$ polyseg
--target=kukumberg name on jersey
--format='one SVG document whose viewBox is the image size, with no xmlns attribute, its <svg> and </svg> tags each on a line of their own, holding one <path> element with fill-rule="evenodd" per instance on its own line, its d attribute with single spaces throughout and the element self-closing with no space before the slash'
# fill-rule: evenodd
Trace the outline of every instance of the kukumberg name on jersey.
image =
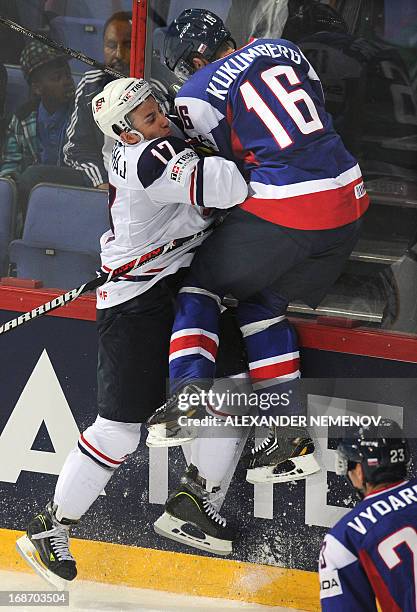
<svg viewBox="0 0 417 612">
<path fill-rule="evenodd" d="M 279 44 L 268 43 L 255 45 L 233 56 L 230 60 L 226 60 L 213 76 L 206 90 L 208 93 L 213 95 L 221 100 L 224 100 L 230 86 L 236 79 L 240 73 L 244 71 L 253 61 L 257 57 L 264 55 L 274 58 L 284 57 L 294 62 L 295 64 L 300 65 L 302 59 L 301 54 L 289 47 Z M 218 85 L 219 85 L 226 89 L 218 89 Z"/>
</svg>

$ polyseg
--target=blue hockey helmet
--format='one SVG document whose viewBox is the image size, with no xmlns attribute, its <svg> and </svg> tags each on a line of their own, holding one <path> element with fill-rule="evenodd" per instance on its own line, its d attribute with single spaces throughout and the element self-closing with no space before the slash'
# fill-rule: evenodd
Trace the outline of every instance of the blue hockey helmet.
<svg viewBox="0 0 417 612">
<path fill-rule="evenodd" d="M 324 4 L 319 0 L 289 0 L 288 6 L 289 14 L 282 36 L 284 38 L 296 42 L 317 32 L 347 33 L 348 29 L 344 20 L 340 14 L 333 8 L 330 5 Z"/>
<path fill-rule="evenodd" d="M 199 56 L 210 62 L 215 59 L 216 53 L 223 43 L 230 43 L 231 47 L 236 48 L 236 44 L 228 30 L 221 19 L 211 11 L 204 9 L 191 8 L 183 11 L 170 25 L 167 30 L 164 43 L 163 58 L 166 65 L 183 83 L 196 71 L 191 60 Z"/>
<path fill-rule="evenodd" d="M 398 481 L 406 477 L 410 458 L 409 446 L 401 428 L 396 422 L 390 419 L 381 419 L 379 426 L 362 426 L 351 437 L 340 440 L 336 453 L 336 474 L 348 476 L 348 472 L 355 468 L 356 464 L 360 463 L 363 469 L 365 481 L 373 485 Z"/>
</svg>

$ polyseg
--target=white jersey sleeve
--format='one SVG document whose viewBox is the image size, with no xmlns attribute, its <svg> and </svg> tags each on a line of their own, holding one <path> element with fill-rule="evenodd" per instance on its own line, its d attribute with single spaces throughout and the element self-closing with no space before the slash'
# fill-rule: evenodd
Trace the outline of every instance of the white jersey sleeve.
<svg viewBox="0 0 417 612">
<path fill-rule="evenodd" d="M 110 270 L 175 240 L 196 235 L 196 239 L 109 283 L 97 292 L 97 309 L 107 308 L 124 302 L 145 292 L 166 276 L 176 273 L 178 269 L 190 266 L 195 250 L 208 234 L 201 231 L 206 230 L 213 224 L 215 217 L 212 213 L 214 208 L 227 208 L 243 201 L 247 194 L 247 186 L 235 164 L 218 157 L 201 160 L 183 139 L 170 136 L 128 146 L 118 142 L 114 145 L 109 167 L 109 212 L 110 228 L 101 238 L 101 255 L 103 270 Z"/>
<path fill-rule="evenodd" d="M 199 138 L 215 151 L 219 151 L 218 144 L 212 133 L 217 130 L 220 124 L 225 121 L 225 116 L 214 106 L 207 101 L 196 97 L 183 96 L 178 95 L 175 100 L 175 107 L 177 114 L 183 123 L 185 134 L 191 138 Z"/>
<path fill-rule="evenodd" d="M 185 142 L 173 136 L 153 140 L 142 153 L 138 167 L 138 178 L 150 199 L 155 202 L 163 204 L 182 203 L 202 207 L 226 209 L 234 206 L 244 201 L 248 194 L 247 185 L 234 162 L 215 156 L 200 159 L 193 149 L 187 146 Z"/>
<path fill-rule="evenodd" d="M 322 612 L 377 612 L 374 593 L 358 557 L 354 554 L 332 534 L 328 533 L 324 539 L 320 554 L 319 563 L 320 591 L 320 599 Z"/>
</svg>

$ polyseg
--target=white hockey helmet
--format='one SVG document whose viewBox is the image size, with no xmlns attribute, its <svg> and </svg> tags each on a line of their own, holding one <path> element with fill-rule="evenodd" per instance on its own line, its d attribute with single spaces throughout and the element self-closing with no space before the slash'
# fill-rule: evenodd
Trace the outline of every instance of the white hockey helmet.
<svg viewBox="0 0 417 612">
<path fill-rule="evenodd" d="M 143 135 L 136 131 L 128 119 L 127 115 L 153 94 L 151 87 L 148 82 L 142 79 L 132 78 L 121 78 L 113 81 L 106 85 L 102 91 L 93 98 L 92 103 L 92 107 L 93 117 L 97 125 L 104 134 L 117 140 L 122 142 L 120 135 L 123 131 L 135 133 L 143 139 Z"/>
</svg>

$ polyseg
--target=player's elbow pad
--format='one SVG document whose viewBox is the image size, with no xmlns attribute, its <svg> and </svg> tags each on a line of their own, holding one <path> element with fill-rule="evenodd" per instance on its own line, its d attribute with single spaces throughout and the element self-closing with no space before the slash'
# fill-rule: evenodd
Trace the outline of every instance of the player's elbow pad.
<svg viewBox="0 0 417 612">
<path fill-rule="evenodd" d="M 248 186 L 245 180 L 240 173 L 237 169 L 232 173 L 232 183 L 231 187 L 232 203 L 225 208 L 237 205 L 243 202 L 247 198 L 248 194 Z"/>
<path fill-rule="evenodd" d="M 246 182 L 233 162 L 217 158 L 205 158 L 205 164 L 218 163 L 222 163 L 216 178 L 217 179 L 213 184 L 216 190 L 216 202 L 211 205 L 217 208 L 229 208 L 241 203 L 245 200 L 248 194 L 248 188 Z"/>
</svg>

